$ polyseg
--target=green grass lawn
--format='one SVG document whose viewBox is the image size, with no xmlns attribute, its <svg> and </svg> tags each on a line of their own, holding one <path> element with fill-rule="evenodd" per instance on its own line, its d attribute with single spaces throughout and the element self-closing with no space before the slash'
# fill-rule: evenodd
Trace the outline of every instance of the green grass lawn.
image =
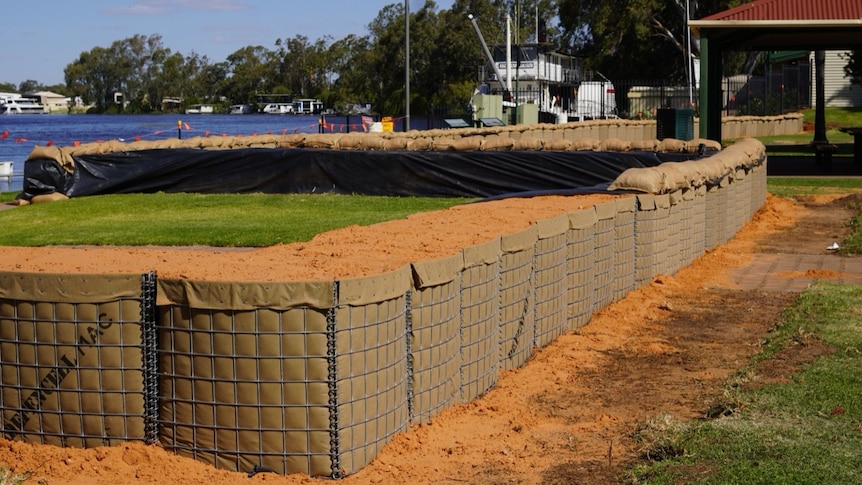
<svg viewBox="0 0 862 485">
<path fill-rule="evenodd" d="M 725 391 L 724 399 L 732 404 L 732 414 L 714 420 L 679 422 L 667 416 L 658 416 L 644 422 L 636 434 L 648 460 L 631 471 L 628 483 L 651 484 L 699 483 L 706 484 L 839 484 L 862 483 L 862 399 L 862 290 L 861 286 L 820 283 L 806 291 L 786 313 L 784 319 L 770 334 L 762 353 L 754 362 L 775 356 L 780 350 L 793 346 L 818 344 L 833 349 L 806 366 L 787 383 L 766 385 L 755 390 L 744 390 L 738 383 L 756 378 L 753 364 L 741 370 Z"/>
<path fill-rule="evenodd" d="M 841 108 L 825 107 L 825 114 L 827 131 L 826 136 L 831 143 L 853 143 L 853 136 L 842 132 L 839 127 L 862 126 L 862 108 Z M 758 137 L 759 140 L 770 148 L 769 154 L 800 154 L 808 155 L 812 152 L 806 149 L 801 151 L 793 145 L 805 146 L 813 140 L 813 132 L 808 131 L 794 134 Z M 815 109 L 807 109 L 802 111 L 804 123 L 814 123 Z M 725 146 L 734 143 L 734 138 L 721 141 Z M 782 145 L 791 145 L 791 147 L 781 148 Z"/>
<path fill-rule="evenodd" d="M 263 194 L 125 194 L 85 197 L 24 206 L 0 212 L 0 245 L 15 246 L 86 245 L 135 245 L 257 247 L 310 240 L 315 234 L 353 224 L 366 225 L 404 217 L 414 213 L 443 209 L 468 202 L 472 199 L 352 196 L 328 194 L 301 195 Z"/>
</svg>

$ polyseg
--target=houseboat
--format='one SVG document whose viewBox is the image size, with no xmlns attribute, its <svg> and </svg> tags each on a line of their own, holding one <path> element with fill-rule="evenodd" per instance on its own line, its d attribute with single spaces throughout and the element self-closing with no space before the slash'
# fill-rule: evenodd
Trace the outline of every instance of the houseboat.
<svg viewBox="0 0 862 485">
<path fill-rule="evenodd" d="M 269 103 L 262 109 L 263 113 L 268 114 L 293 114 L 296 112 L 293 103 Z"/>
<path fill-rule="evenodd" d="M 24 97 L 16 93 L 0 93 L 0 114 L 43 114 L 47 112 L 44 106 L 37 102 L 35 99 Z"/>
<path fill-rule="evenodd" d="M 251 114 L 255 112 L 255 107 L 251 105 L 247 104 L 237 104 L 235 105 L 231 105 L 229 109 L 229 114 Z"/>
<path fill-rule="evenodd" d="M 215 111 L 215 106 L 210 104 L 194 104 L 185 110 L 185 114 L 213 114 Z"/>
</svg>

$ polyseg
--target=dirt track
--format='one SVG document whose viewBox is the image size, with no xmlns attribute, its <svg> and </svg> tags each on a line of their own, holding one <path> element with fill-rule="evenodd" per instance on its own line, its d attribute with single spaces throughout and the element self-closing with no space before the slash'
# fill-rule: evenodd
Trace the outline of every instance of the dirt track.
<svg viewBox="0 0 862 485">
<path fill-rule="evenodd" d="M 513 483 L 524 484 L 614 483 L 641 455 L 632 434 L 639 424 L 652 417 L 668 415 L 678 419 L 698 419 L 720 402 L 721 387 L 759 349 L 760 343 L 783 309 L 796 296 L 793 292 L 763 291 L 747 283 L 748 271 L 763 253 L 798 259 L 800 254 L 826 255 L 828 265 L 848 260 L 827 252 L 825 247 L 846 234 L 851 200 L 812 199 L 803 204 L 770 197 L 767 204 L 735 239 L 705 255 L 674 276 L 662 276 L 599 313 L 578 333 L 569 333 L 535 354 L 526 367 L 500 375 L 497 387 L 475 402 L 447 409 L 429 425 L 417 426 L 394 439 L 369 467 L 341 481 L 346 484 L 392 483 L 463 484 Z M 214 485 L 263 482 L 276 484 L 331 483 L 302 476 L 282 477 L 264 473 L 254 477 L 223 471 L 134 442 L 120 447 L 85 450 L 37 446 L 0 440 L 0 464 L 31 476 L 27 483 L 54 484 L 179 483 L 206 483 Z M 852 279 L 862 276 L 821 268 L 810 271 L 771 273 L 764 278 Z M 794 369 L 793 357 L 764 371 L 773 377 Z M 554 210 L 542 210 L 543 218 Z"/>
</svg>

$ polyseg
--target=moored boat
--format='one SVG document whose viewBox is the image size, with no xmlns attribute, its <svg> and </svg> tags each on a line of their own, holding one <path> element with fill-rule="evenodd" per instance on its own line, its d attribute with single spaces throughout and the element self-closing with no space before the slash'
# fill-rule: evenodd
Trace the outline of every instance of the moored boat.
<svg viewBox="0 0 862 485">
<path fill-rule="evenodd" d="M 27 98 L 15 93 L 0 93 L 0 114 L 43 114 L 47 112 L 45 107 L 32 98 Z"/>
<path fill-rule="evenodd" d="M 254 106 L 247 104 L 237 104 L 235 105 L 231 105 L 229 110 L 229 114 L 251 114 L 255 112 Z"/>
<path fill-rule="evenodd" d="M 194 104 L 185 110 L 185 114 L 213 114 L 215 111 L 215 107 L 210 104 Z"/>
<path fill-rule="evenodd" d="M 263 108 L 263 112 L 267 114 L 293 114 L 296 112 L 293 103 L 269 103 Z"/>
</svg>

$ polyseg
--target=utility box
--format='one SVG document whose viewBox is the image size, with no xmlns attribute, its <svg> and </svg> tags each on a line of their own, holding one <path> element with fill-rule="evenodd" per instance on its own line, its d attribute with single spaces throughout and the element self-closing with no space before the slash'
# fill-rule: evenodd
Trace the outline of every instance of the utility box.
<svg viewBox="0 0 862 485">
<path fill-rule="evenodd" d="M 528 104 L 522 104 L 514 108 L 514 124 L 534 124 L 539 122 L 539 106 L 536 104 L 526 103 Z"/>
<path fill-rule="evenodd" d="M 666 138 L 670 138 L 688 141 L 694 139 L 694 110 L 686 108 L 681 109 L 664 108 L 656 110 L 656 127 L 657 131 L 656 138 L 661 141 Z"/>
<path fill-rule="evenodd" d="M 503 98 L 499 95 L 494 95 L 480 94 L 473 97 L 473 117 L 475 123 L 482 119 L 496 118 L 497 119 L 504 119 L 503 104 Z"/>
</svg>

